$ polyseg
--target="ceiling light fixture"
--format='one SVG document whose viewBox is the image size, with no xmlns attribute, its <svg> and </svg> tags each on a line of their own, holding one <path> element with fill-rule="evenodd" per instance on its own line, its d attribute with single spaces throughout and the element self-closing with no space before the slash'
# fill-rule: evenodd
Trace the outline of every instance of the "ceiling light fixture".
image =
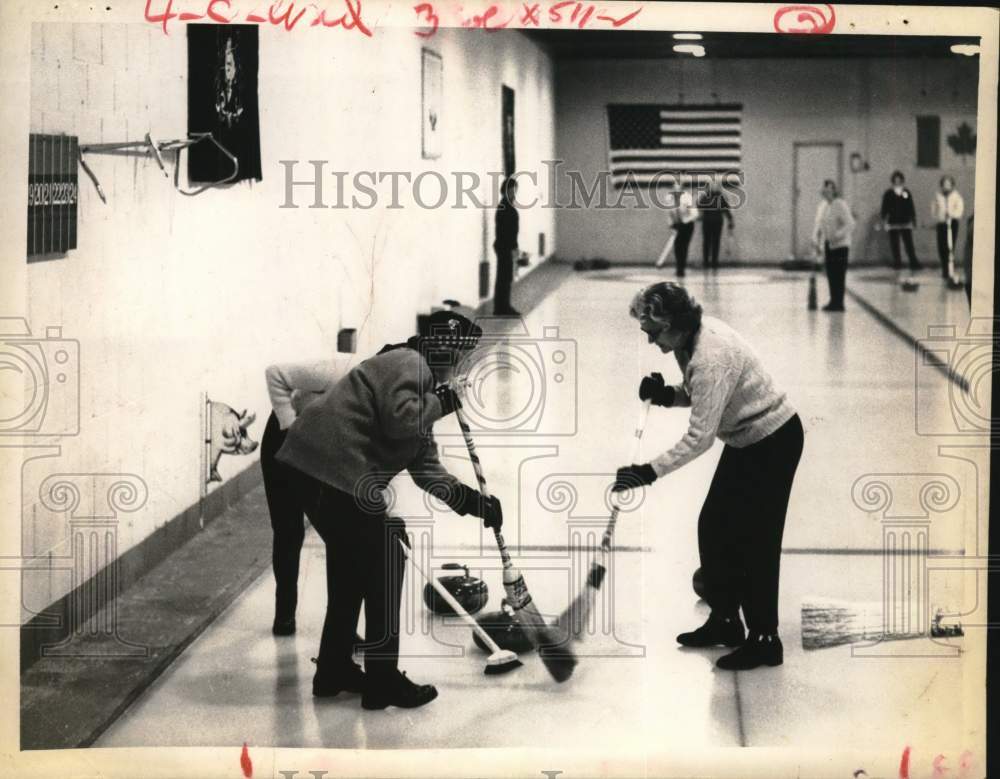
<svg viewBox="0 0 1000 779">
<path fill-rule="evenodd" d="M 702 40 L 703 37 L 702 34 L 696 33 L 674 33 L 672 37 L 676 40 L 691 40 L 693 41 Z"/>
<path fill-rule="evenodd" d="M 705 49 L 703 46 L 695 44 L 675 44 L 673 47 L 673 51 L 677 53 L 685 53 L 690 54 L 696 57 L 705 57 Z"/>
</svg>

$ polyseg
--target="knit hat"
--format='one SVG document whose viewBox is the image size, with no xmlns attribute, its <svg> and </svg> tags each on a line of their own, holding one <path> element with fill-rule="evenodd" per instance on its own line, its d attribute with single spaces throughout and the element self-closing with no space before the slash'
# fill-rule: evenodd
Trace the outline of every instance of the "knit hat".
<svg viewBox="0 0 1000 779">
<path fill-rule="evenodd" d="M 433 349 L 443 349 L 466 350 L 475 348 L 482 335 L 482 329 L 476 324 L 461 314 L 454 311 L 443 310 L 435 312 L 421 321 L 419 336 L 424 345 Z"/>
</svg>

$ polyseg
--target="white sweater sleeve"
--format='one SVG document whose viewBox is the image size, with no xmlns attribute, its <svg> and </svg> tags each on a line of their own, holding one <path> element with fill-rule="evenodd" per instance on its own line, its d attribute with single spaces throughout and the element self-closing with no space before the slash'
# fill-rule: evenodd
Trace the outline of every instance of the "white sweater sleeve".
<svg viewBox="0 0 1000 779">
<path fill-rule="evenodd" d="M 287 429 L 296 418 L 297 413 L 294 396 L 298 393 L 321 393 L 338 381 L 345 375 L 350 364 L 350 359 L 335 359 L 320 362 L 275 364 L 267 367 L 265 373 L 267 388 L 273 409 L 281 429 Z"/>
<path fill-rule="evenodd" d="M 691 372 L 690 384 L 691 388 L 690 401 L 692 410 L 688 430 L 679 442 L 669 450 L 653 460 L 651 464 L 659 478 L 675 470 L 709 450 L 714 442 L 725 407 L 735 387 L 737 376 L 732 366 L 725 362 L 694 367 Z"/>
</svg>

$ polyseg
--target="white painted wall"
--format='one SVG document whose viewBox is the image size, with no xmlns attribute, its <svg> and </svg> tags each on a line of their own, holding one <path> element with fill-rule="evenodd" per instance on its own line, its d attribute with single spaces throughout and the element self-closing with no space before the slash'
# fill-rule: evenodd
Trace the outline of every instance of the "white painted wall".
<svg viewBox="0 0 1000 779">
<path fill-rule="evenodd" d="M 951 173 L 968 204 L 974 200 L 974 158 L 956 158 L 944 140 L 962 120 L 976 121 L 978 60 L 958 56 L 948 60 L 739 60 L 731 59 L 596 61 L 571 60 L 557 66 L 557 152 L 564 164 L 558 190 L 561 201 L 569 198 L 568 170 L 579 170 L 587 181 L 607 167 L 606 110 L 607 103 L 675 103 L 710 103 L 714 101 L 743 103 L 743 164 L 747 202 L 736 215 L 733 256 L 744 262 L 784 260 L 791 251 L 792 149 L 794 141 L 841 141 L 844 145 L 844 189 L 859 221 L 852 258 L 889 257 L 885 236 L 870 229 L 893 169 L 903 170 L 916 200 L 920 220 L 929 221 L 930 198 L 942 173 Z M 605 257 L 613 261 L 649 262 L 659 254 L 668 233 L 667 223 L 659 209 L 640 210 L 630 206 L 623 210 L 558 210 L 557 222 L 562 258 Z M 916 169 L 916 115 L 939 114 L 942 118 L 942 169 Z M 917 249 L 925 261 L 937 262 L 932 230 L 918 231 Z M 871 171 L 852 177 L 847 167 L 848 156 L 856 150 L 870 161 Z M 700 263 L 701 244 L 699 228 L 689 255 Z M 818 201 L 819 182 L 810 196 Z"/>
<path fill-rule="evenodd" d="M 89 161 L 108 195 L 104 205 L 81 170 L 78 249 L 61 259 L 28 265 L 28 319 L 35 331 L 54 324 L 80 345 L 81 435 L 63 440 L 60 456 L 30 461 L 23 470 L 24 555 L 66 555 L 67 517 L 38 504 L 38 485 L 50 473 L 135 473 L 148 485 L 148 502 L 140 511 L 120 516 L 118 547 L 123 552 L 199 499 L 199 394 L 257 411 L 256 439 L 269 412 L 262 371 L 270 363 L 332 354 L 340 327 L 357 327 L 361 355 L 413 333 L 416 314 L 447 297 L 478 304 L 478 265 L 484 258 L 492 263 L 492 211 L 418 208 L 405 196 L 402 209 L 310 210 L 311 193 L 296 189 L 297 209 L 284 209 L 284 160 L 300 160 L 296 178 L 309 175 L 308 159 L 327 159 L 327 170 L 357 170 L 476 171 L 481 177 L 501 167 L 501 82 L 516 89 L 517 153 L 520 166 L 536 168 L 555 153 L 553 67 L 547 57 L 521 33 L 442 30 L 426 42 L 408 30 L 377 30 L 374 38 L 315 29 L 289 33 L 261 29 L 259 86 L 263 180 L 184 198 L 160 172 L 152 159 L 91 154 Z M 76 134 L 83 143 L 141 139 L 148 130 L 159 140 L 186 135 L 187 36 L 177 27 L 167 36 L 151 25 L 49 25 L 35 25 L 32 43 L 31 132 Z M 444 69 L 444 154 L 439 160 L 421 160 L 421 46 L 440 52 Z M 538 209 L 522 213 L 523 249 L 535 252 L 538 232 L 545 232 L 549 254 L 555 249 L 554 214 Z M 25 592 L 25 606 L 39 610 L 68 591 L 65 575 Z M 226 479 L 249 464 L 249 458 L 224 457 L 219 470 Z"/>
</svg>

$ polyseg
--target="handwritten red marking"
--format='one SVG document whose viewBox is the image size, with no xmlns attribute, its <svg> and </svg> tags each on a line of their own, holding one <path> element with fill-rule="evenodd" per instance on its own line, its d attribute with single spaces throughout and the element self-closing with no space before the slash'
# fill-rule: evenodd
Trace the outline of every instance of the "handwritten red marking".
<svg viewBox="0 0 1000 779">
<path fill-rule="evenodd" d="M 549 7 L 549 18 L 551 22 L 562 22 L 562 16 L 560 12 L 564 8 L 573 5 L 579 5 L 573 1 L 575 0 L 562 0 L 562 2 L 558 2 Z"/>
<path fill-rule="evenodd" d="M 508 25 L 513 17 L 509 17 L 505 22 L 490 24 L 490 20 L 499 13 L 499 7 L 496 5 L 492 5 L 481 15 L 474 15 L 470 18 L 462 22 L 462 27 L 483 29 L 490 31 L 502 29 Z"/>
<path fill-rule="evenodd" d="M 782 7 L 775 13 L 773 21 L 775 31 L 780 33 L 803 34 L 827 34 L 833 31 L 836 21 L 835 11 L 831 4 L 824 4 L 828 10 L 829 16 L 820 7 L 809 5 L 791 5 Z M 795 22 L 807 25 L 798 27 L 789 26 Z M 785 19 L 793 14 L 794 18 Z"/>
<path fill-rule="evenodd" d="M 275 25 L 283 24 L 286 30 L 292 30 L 298 23 L 305 13 L 305 9 L 300 10 L 292 20 L 291 16 L 294 10 L 294 2 L 289 4 L 280 14 L 278 10 L 282 4 L 282 0 L 279 0 L 271 5 L 268 11 L 269 21 Z"/>
<path fill-rule="evenodd" d="M 594 11 L 594 7 L 590 6 L 586 11 L 579 23 L 579 28 L 582 29 L 584 28 L 588 20 Z"/>
<path fill-rule="evenodd" d="M 425 14 L 426 21 L 431 28 L 429 31 L 414 31 L 420 37 L 431 37 L 437 31 L 439 24 L 439 18 L 435 12 L 432 4 L 424 2 L 414 6 L 414 10 L 417 15 Z"/>
<path fill-rule="evenodd" d="M 206 12 L 209 18 L 218 23 L 223 24 L 229 24 L 235 17 L 235 15 L 225 16 L 214 9 L 217 4 L 223 4 L 227 9 L 231 9 L 230 0 L 211 0 L 208 5 Z"/>
<path fill-rule="evenodd" d="M 243 774 L 247 779 L 252 778 L 253 768 L 251 759 L 249 755 L 247 743 L 244 742 L 240 759 L 240 763 Z"/>
<path fill-rule="evenodd" d="M 197 14 L 189 12 L 182 12 L 178 17 L 180 21 L 188 21 L 197 20 L 203 18 L 203 14 Z"/>
<path fill-rule="evenodd" d="M 167 35 L 167 25 L 170 19 L 174 18 L 178 15 L 172 12 L 173 0 L 167 0 L 166 10 L 161 14 L 153 16 L 150 12 L 150 8 L 152 0 L 146 0 L 145 13 L 145 20 L 152 23 L 162 22 L 163 33 Z"/>
<path fill-rule="evenodd" d="M 934 759 L 932 764 L 935 777 L 943 776 L 950 770 L 943 765 L 946 759 L 945 754 L 938 754 Z"/>
<path fill-rule="evenodd" d="M 604 21 L 610 21 L 613 27 L 617 28 L 627 23 L 637 16 L 641 12 L 642 8 L 640 7 L 635 11 L 627 15 L 616 20 L 612 17 L 605 15 L 598 15 L 597 18 Z"/>
<path fill-rule="evenodd" d="M 909 779 L 909 761 L 911 748 L 908 745 L 904 750 L 901 757 L 899 769 L 899 779 Z"/>
<path fill-rule="evenodd" d="M 966 750 L 961 754 L 959 762 L 959 767 L 961 772 L 960 776 L 964 776 L 973 768 L 973 755 L 970 750 Z"/>
<path fill-rule="evenodd" d="M 321 11 L 319 16 L 312 22 L 312 26 L 321 25 L 328 28 L 331 27 L 341 26 L 346 30 L 357 29 L 368 37 L 372 37 L 372 32 L 364 22 L 361 17 L 361 0 L 344 0 L 348 10 L 341 17 L 331 20 L 327 19 L 325 10 Z"/>
<path fill-rule="evenodd" d="M 523 4 L 523 14 L 521 20 L 520 19 L 522 26 L 539 26 L 540 22 L 539 16 L 540 10 L 540 3 L 534 3 L 533 5 Z"/>
</svg>

